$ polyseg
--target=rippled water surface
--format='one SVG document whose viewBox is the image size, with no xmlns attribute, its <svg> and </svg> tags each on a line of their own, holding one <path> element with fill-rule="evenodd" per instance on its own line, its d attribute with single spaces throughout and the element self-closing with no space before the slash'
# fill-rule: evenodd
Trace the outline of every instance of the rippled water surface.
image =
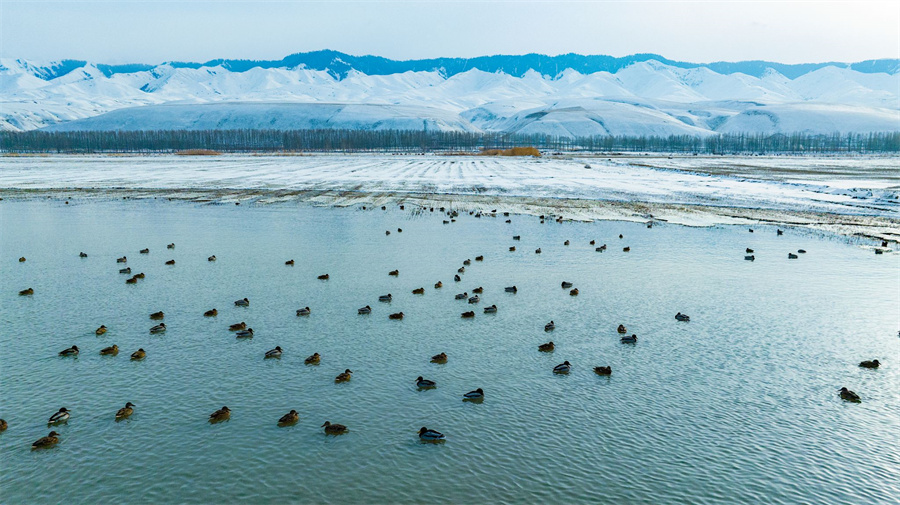
<svg viewBox="0 0 900 505">
<path fill-rule="evenodd" d="M 274 503 L 897 503 L 900 492 L 900 256 L 788 230 L 780 238 L 770 226 L 701 228 L 614 222 L 542 224 L 535 217 L 475 218 L 466 214 L 446 226 L 437 211 L 329 209 L 290 205 L 230 206 L 162 202 L 46 201 L 0 202 L 0 414 L 10 425 L 0 436 L 0 502 L 9 503 L 97 503 L 101 502 Z M 56 448 L 31 452 L 30 443 L 48 432 L 45 420 L 61 406 L 73 412 Z M 423 425 L 446 433 L 444 444 L 420 444 L 415 433 Z M 237 340 L 227 326 L 244 320 L 256 331 L 253 339 Z M 166 334 L 150 336 L 150 312 L 165 311 Z M 319 426 L 326 420 L 349 425 L 349 434 L 328 437 Z M 226 404 L 232 411 L 231 421 L 210 426 L 206 416 Z M 127 286 L 117 256 L 147 278 Z M 453 296 L 483 285 L 482 303 L 473 306 Z M 621 344 L 615 329 L 620 322 L 640 338 L 636 345 Z M 301 414 L 299 424 L 279 429 L 276 419 L 293 408 Z M 114 412 L 129 400 L 137 406 L 130 420 L 115 423 Z M 862 395 L 860 404 L 843 403 L 836 393 L 844 385 Z M 464 403 L 461 394 L 481 386 L 486 392 L 483 404 Z M 437 381 L 437 389 L 418 392 L 414 383 L 418 375 Z M 74 344 L 83 350 L 78 358 L 58 358 L 57 352 Z M 554 375 L 551 368 L 568 359 L 574 366 L 569 375 Z M 263 360 L 263 353 L 279 344 L 285 351 L 280 360 Z M 141 346 L 148 352 L 144 362 L 131 362 L 128 355 Z M 858 368 L 861 359 L 883 361 L 878 371 Z M 355 372 L 349 384 L 332 382 L 347 367 Z M 446 365 L 431 364 L 429 357 L 443 351 L 450 357 Z M 473 260 L 458 283 L 452 277 L 467 257 Z M 119 356 L 99 356 L 99 349 L 116 343 Z M 313 351 L 323 355 L 319 367 L 303 364 Z M 594 375 L 595 365 L 611 365 L 612 377 Z M 537 345 L 553 339 L 556 352 L 538 353 Z M 559 287 L 562 280 L 574 281 L 579 297 Z M 755 248 L 756 262 L 744 261 L 744 248 Z M 677 311 L 691 314 L 690 323 L 675 322 Z M 809 253 L 788 261 L 787 253 L 801 248 Z M 294 315 L 304 305 L 313 310 L 309 318 Z M 356 308 L 369 304 L 372 314 L 358 316 Z M 500 308 L 493 316 L 481 311 L 491 303 Z M 387 292 L 394 296 L 390 305 L 376 300 Z M 250 307 L 235 307 L 232 301 L 246 297 Z M 110 329 L 103 337 L 93 333 L 102 323 Z M 459 313 L 472 309 L 477 317 L 462 320 Z M 542 329 L 550 319 L 557 324 L 552 334 Z M 403 321 L 389 320 L 387 314 L 401 311 Z M 609 249 L 595 253 L 592 238 Z M 34 296 L 16 295 L 31 286 Z M 218 317 L 202 316 L 217 307 Z"/>
</svg>

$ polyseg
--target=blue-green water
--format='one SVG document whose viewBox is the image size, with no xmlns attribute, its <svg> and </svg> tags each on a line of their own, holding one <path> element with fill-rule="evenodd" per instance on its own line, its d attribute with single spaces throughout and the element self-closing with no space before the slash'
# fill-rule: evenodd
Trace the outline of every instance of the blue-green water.
<svg viewBox="0 0 900 505">
<path fill-rule="evenodd" d="M 475 218 L 465 214 L 448 226 L 437 213 L 323 208 L 288 205 L 238 207 L 145 201 L 64 203 L 49 201 L 0 202 L 0 414 L 10 425 L 0 436 L 0 502 L 11 503 L 187 502 L 192 503 L 896 503 L 900 494 L 900 254 L 874 255 L 870 249 L 789 231 L 780 237 L 768 226 L 699 228 L 615 222 L 542 224 L 535 217 Z M 30 443 L 47 434 L 46 419 L 62 406 L 73 412 L 56 448 L 31 452 Z M 147 274 L 137 285 L 126 285 L 115 258 L 125 255 L 133 271 Z M 422 425 L 447 434 L 444 444 L 421 444 L 415 434 Z M 226 327 L 244 320 L 256 331 L 254 339 L 238 340 Z M 151 336 L 149 313 L 164 310 L 168 332 Z M 349 425 L 349 434 L 329 438 L 320 427 L 325 420 Z M 232 409 L 231 421 L 210 426 L 206 417 L 224 404 Z M 454 299 L 455 294 L 484 286 L 478 306 Z M 636 345 L 621 344 L 615 329 L 620 322 L 640 338 Z M 129 400 L 138 406 L 130 420 L 116 423 L 113 414 Z M 276 420 L 293 408 L 301 414 L 299 424 L 279 429 Z M 481 386 L 486 392 L 483 404 L 464 403 L 461 394 Z M 862 395 L 862 404 L 845 403 L 836 394 L 843 385 Z M 414 383 L 418 375 L 437 381 L 437 389 L 418 392 Z M 57 357 L 57 352 L 74 344 L 83 351 L 77 359 Z M 554 375 L 551 368 L 567 359 L 575 367 L 569 375 Z M 263 353 L 279 344 L 285 350 L 281 360 L 263 360 Z M 883 364 L 879 370 L 861 369 L 858 361 L 878 358 Z M 332 382 L 347 367 L 355 372 L 349 384 Z M 458 284 L 452 278 L 467 257 L 473 260 Z M 573 298 L 559 283 L 572 280 L 581 293 Z M 119 356 L 99 356 L 99 349 L 116 343 Z M 611 365 L 612 377 L 594 375 L 595 365 Z M 556 352 L 538 353 L 537 345 L 553 339 Z M 320 366 L 303 365 L 313 351 L 323 355 Z M 445 366 L 428 362 L 439 351 L 450 356 Z M 133 363 L 128 356 L 142 346 L 147 359 Z M 756 262 L 743 261 L 745 247 L 755 248 Z M 602 254 L 587 243 L 593 239 L 610 247 Z M 674 321 L 678 310 L 692 316 L 689 324 Z M 788 261 L 787 253 L 801 248 L 809 253 Z M 294 315 L 304 305 L 313 309 L 309 318 Z M 358 316 L 356 308 L 369 304 L 373 314 Z M 460 312 L 476 309 L 474 320 L 460 319 Z M 500 308 L 493 316 L 481 313 L 491 303 Z M 376 300 L 387 292 L 395 298 L 389 305 Z M 250 307 L 235 307 L 232 301 L 246 297 Z M 16 294 L 29 286 L 36 291 L 30 298 Z M 110 329 L 103 337 L 93 333 L 102 323 Z M 551 334 L 542 329 L 551 318 L 557 327 Z M 388 320 L 388 313 L 401 311 L 403 321 Z M 218 317 L 202 316 L 217 307 Z"/>
</svg>

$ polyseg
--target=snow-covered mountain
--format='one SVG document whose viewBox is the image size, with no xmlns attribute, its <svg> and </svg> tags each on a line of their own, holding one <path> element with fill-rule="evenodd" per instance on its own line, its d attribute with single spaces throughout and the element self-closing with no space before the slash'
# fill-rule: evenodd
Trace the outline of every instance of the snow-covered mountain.
<svg viewBox="0 0 900 505">
<path fill-rule="evenodd" d="M 293 55 L 276 62 L 220 60 L 203 64 L 179 63 L 110 66 L 69 60 L 47 64 L 0 58 L 0 130 L 99 130 L 247 128 L 295 129 L 312 128 L 393 129 L 428 129 L 474 131 L 496 131 L 567 136 L 606 135 L 709 135 L 719 132 L 812 133 L 900 131 L 900 60 L 876 60 L 848 65 L 839 63 L 788 65 L 766 62 L 718 63 L 703 65 L 675 62 L 656 55 L 636 55 L 624 58 L 572 55 L 554 56 L 534 55 L 404 61 L 400 62 L 372 56 L 357 57 L 329 51 Z"/>
</svg>

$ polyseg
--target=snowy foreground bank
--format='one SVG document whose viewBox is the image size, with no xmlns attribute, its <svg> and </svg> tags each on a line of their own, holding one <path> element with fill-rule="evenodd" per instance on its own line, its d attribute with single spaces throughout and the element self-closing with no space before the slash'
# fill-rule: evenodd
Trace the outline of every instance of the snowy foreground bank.
<svg viewBox="0 0 900 505">
<path fill-rule="evenodd" d="M 534 214 L 554 214 L 577 220 L 610 219 L 645 221 L 655 220 L 695 226 L 765 222 L 806 227 L 842 234 L 900 240 L 900 160 L 884 157 L 815 158 L 757 157 L 657 157 L 647 156 L 552 159 L 493 158 L 472 156 L 393 156 L 380 155 L 230 156 L 204 157 L 164 156 L 128 157 L 96 156 L 0 157 L 0 194 L 4 198 L 28 198 L 37 196 L 96 197 L 165 197 L 197 201 L 261 203 L 297 201 L 336 206 L 397 203 L 448 206 L 468 210 L 497 210 Z"/>
</svg>

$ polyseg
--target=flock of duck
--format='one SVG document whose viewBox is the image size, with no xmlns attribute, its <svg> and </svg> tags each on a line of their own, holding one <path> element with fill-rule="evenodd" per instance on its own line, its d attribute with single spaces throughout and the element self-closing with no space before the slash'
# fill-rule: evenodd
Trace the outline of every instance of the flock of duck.
<svg viewBox="0 0 900 505">
<path fill-rule="evenodd" d="M 41 449 L 55 446 L 60 440 L 59 432 L 51 431 L 48 435 L 33 442 L 32 449 Z M 418 432 L 419 439 L 425 442 L 443 442 L 446 435 L 423 426 Z M 255 332 L 244 322 L 230 324 L 229 329 L 238 338 L 252 338 Z M 48 421 L 48 427 L 66 424 L 72 413 L 64 407 L 51 415 Z M 231 411 L 227 405 L 208 415 L 208 423 L 219 423 L 230 419 Z M 350 429 L 344 425 L 326 421 L 320 426 L 327 435 L 341 435 Z M 466 291 L 455 296 L 455 300 L 465 300 L 470 304 L 478 304 L 484 287 L 472 289 L 472 296 Z M 114 419 L 118 421 L 127 419 L 134 413 L 135 405 L 129 401 L 114 413 Z M 277 419 L 277 426 L 291 426 L 299 422 L 299 414 L 295 409 Z M 621 323 L 616 329 L 623 344 L 636 344 L 638 340 L 636 333 L 629 335 L 626 327 Z M 480 403 L 485 399 L 485 393 L 481 387 L 462 395 L 462 401 Z M 843 386 L 839 391 L 840 398 L 849 402 L 861 402 L 860 396 Z M 436 388 L 436 382 L 420 376 L 415 379 L 416 388 L 423 390 Z M 573 366 L 568 360 L 552 368 L 553 374 L 568 374 Z M 75 357 L 81 352 L 76 344 L 57 353 L 61 357 Z M 264 359 L 280 359 L 283 351 L 279 345 L 264 353 Z M 348 368 L 334 378 L 335 384 L 351 381 L 353 372 Z M 116 356 L 120 352 L 116 344 L 99 349 L 99 355 Z M 131 353 L 130 360 L 135 361 L 145 360 L 147 353 L 142 347 Z M 612 372 L 611 366 L 595 366 L 592 371 L 601 376 L 610 376 Z M 537 345 L 538 352 L 553 352 L 555 348 L 553 340 Z M 306 365 L 319 365 L 321 358 L 320 353 L 314 353 L 303 360 Z M 165 322 L 160 322 L 149 329 L 150 334 L 166 333 L 167 328 Z M 577 296 L 579 292 L 572 282 L 563 281 L 560 288 L 569 289 L 570 296 Z M 446 364 L 449 357 L 444 352 L 431 357 L 431 363 Z M 467 258 L 454 276 L 454 281 L 459 282 L 471 260 Z M 859 367 L 873 369 L 881 366 L 878 359 L 860 362 Z M 145 273 L 139 273 L 127 279 L 126 284 L 134 284 L 145 277 Z M 674 317 L 677 322 L 690 322 L 689 315 L 678 312 Z M 309 316 L 312 310 L 308 306 L 296 310 L 296 316 Z M 250 301 L 247 297 L 234 301 L 234 306 L 249 307 Z M 159 311 L 149 315 L 150 320 L 164 320 L 166 313 Z M 356 310 L 359 315 L 372 314 L 372 307 L 367 305 Z M 393 296 L 389 293 L 378 297 L 378 302 L 392 302 Z M 552 320 L 544 325 L 544 332 L 551 332 L 557 327 Z M 485 314 L 497 313 L 496 304 L 482 308 Z M 36 293 L 31 287 L 19 292 L 21 296 L 32 296 Z M 403 311 L 389 314 L 388 319 L 404 319 Z M 215 308 L 202 313 L 204 317 L 214 317 L 219 314 Z M 104 324 L 94 330 L 98 336 L 106 333 L 108 329 Z M 475 318 L 475 311 L 464 311 L 460 318 Z M 514 285 L 503 288 L 506 293 L 516 293 L 519 289 Z M 747 248 L 745 259 L 754 261 L 753 249 Z M 0 418 L 0 432 L 6 431 L 8 424 L 6 420 Z M 592 239 L 590 243 L 599 252 L 605 251 L 608 245 L 597 246 Z M 453 222 L 459 213 L 455 211 L 448 211 L 447 215 Z M 412 289 L 412 294 L 424 294 L 425 287 Z M 117 257 L 117 263 L 127 264 L 127 256 Z M 118 270 L 124 274 L 131 274 L 130 266 Z M 316 276 L 320 280 L 329 280 L 329 273 Z M 391 270 L 387 275 L 399 277 L 399 270 Z M 434 289 L 442 289 L 443 283 L 439 281 L 434 284 Z M 484 257 L 480 255 L 475 257 L 476 262 L 484 262 Z M 149 248 L 139 250 L 139 254 L 149 254 Z M 294 266 L 294 259 L 284 262 L 288 266 Z M 216 261 L 216 255 L 207 258 L 210 263 Z M 175 265 L 175 259 L 166 261 L 166 265 Z M 175 244 L 170 242 L 166 249 L 175 249 Z M 789 252 L 789 259 L 796 259 L 797 255 Z M 522 236 L 514 235 L 512 240 L 519 241 Z M 631 247 L 625 246 L 622 252 L 629 252 Z M 80 258 L 87 258 L 87 254 L 81 251 Z M 542 223 L 550 217 L 540 216 Z M 25 262 L 26 258 L 21 256 L 19 263 Z M 783 230 L 777 230 L 777 235 L 783 235 Z M 510 246 L 509 251 L 515 251 L 515 246 Z M 563 245 L 569 246 L 570 242 L 566 240 Z M 560 222 L 563 217 L 559 216 L 555 219 Z M 496 209 L 489 215 L 496 216 Z M 539 247 L 534 253 L 542 253 Z M 798 253 L 807 252 L 801 248 Z"/>
</svg>

